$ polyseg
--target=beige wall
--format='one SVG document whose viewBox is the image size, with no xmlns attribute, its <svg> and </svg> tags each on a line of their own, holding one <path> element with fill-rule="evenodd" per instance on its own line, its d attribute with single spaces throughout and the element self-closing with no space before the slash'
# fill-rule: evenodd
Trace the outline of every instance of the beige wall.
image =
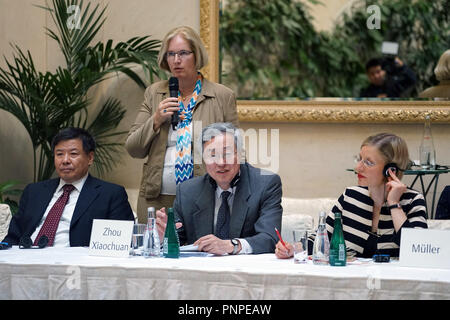
<svg viewBox="0 0 450 320">
<path fill-rule="evenodd" d="M 321 1 L 321 4 L 312 4 L 306 0 L 299 0 L 302 2 L 306 3 L 311 10 L 309 12 L 313 18 L 313 24 L 316 29 L 320 31 L 331 31 L 337 20 L 341 14 L 350 8 L 350 7 L 355 0 L 335 0 L 331 1 L 329 0 L 325 1 Z"/>
<path fill-rule="evenodd" d="M 383 124 L 324 124 L 301 123 L 242 123 L 243 130 L 254 129 L 269 129 L 279 129 L 279 173 L 282 179 L 284 196 L 305 198 L 314 197 L 338 197 L 345 187 L 356 183 L 355 175 L 344 170 L 353 166 L 353 155 L 358 152 L 361 141 L 370 134 L 385 131 L 393 132 L 405 138 L 409 146 L 412 159 L 417 159 L 419 146 L 422 134 L 422 124 L 391 125 Z M 135 35 L 151 34 L 159 40 L 172 27 L 182 24 L 190 25 L 199 31 L 199 1 L 169 0 L 164 2 L 153 0 L 116 1 L 108 1 L 107 22 L 101 35 L 101 40 L 112 38 L 117 41 L 125 40 Z M 61 61 L 54 46 L 49 39 L 44 37 L 43 28 L 49 20 L 42 10 L 31 5 L 35 3 L 44 3 L 44 1 L 30 0 L 13 1 L 9 0 L 0 0 L 0 53 L 10 56 L 9 41 L 13 41 L 25 49 L 30 49 L 39 70 L 54 69 Z M 9 179 L 16 179 L 26 183 L 32 181 L 33 163 L 30 142 L 26 132 L 17 119 L 0 109 L 0 182 Z M 109 80 L 91 93 L 95 104 L 112 95 L 120 99 L 128 109 L 127 114 L 119 129 L 128 131 L 136 116 L 137 111 L 143 99 L 143 91 L 127 78 L 122 76 L 118 79 Z M 129 188 L 138 188 L 143 160 L 133 159 L 124 151 L 115 170 L 104 179 L 121 184 Z M 450 164 L 450 125 L 433 124 L 433 132 L 438 164 Z M 440 177 L 438 191 L 450 183 L 450 174 Z M 412 178 L 407 176 L 403 179 L 407 184 L 411 183 Z M 177 8 L 176 12 L 167 8 Z"/>
<path fill-rule="evenodd" d="M 92 2 L 91 9 L 98 3 L 102 9 L 107 4 L 106 15 L 106 22 L 94 41 L 103 41 L 110 39 L 117 41 L 124 41 L 135 36 L 151 35 L 155 39 L 161 39 L 171 28 L 185 24 L 199 31 L 199 14 L 200 0 L 132 0 L 128 1 L 116 0 L 107 1 L 91 0 L 84 3 Z M 52 28 L 54 24 L 49 14 L 44 10 L 34 5 L 45 6 L 45 0 L 0 0 L 0 52 L 11 58 L 9 42 L 13 42 L 25 50 L 30 50 L 38 70 L 53 70 L 63 62 L 63 58 L 60 54 L 55 41 L 45 35 L 44 27 Z M 5 65 L 3 59 L 0 59 L 0 67 Z"/>
</svg>

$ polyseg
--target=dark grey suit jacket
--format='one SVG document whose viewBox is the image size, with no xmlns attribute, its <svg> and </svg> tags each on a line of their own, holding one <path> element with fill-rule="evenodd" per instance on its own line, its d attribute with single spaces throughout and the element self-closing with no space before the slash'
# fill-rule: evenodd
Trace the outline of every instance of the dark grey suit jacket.
<svg viewBox="0 0 450 320">
<path fill-rule="evenodd" d="M 134 220 L 134 216 L 131 208 L 129 204 L 127 195 L 125 189 L 121 186 L 114 184 L 95 178 L 89 175 L 81 191 L 73 214 L 70 226 L 70 246 L 89 246 L 93 219 Z M 18 212 L 12 217 L 8 233 L 4 240 L 13 245 L 17 245 L 22 236 L 31 236 L 39 224 L 51 199 L 59 183 L 59 178 L 57 178 L 27 185 L 21 197 Z"/>
<path fill-rule="evenodd" d="M 237 186 L 232 209 L 230 225 L 230 238 L 244 238 L 251 246 L 254 254 L 273 252 L 278 240 L 274 228 L 281 230 L 282 210 L 281 204 L 282 190 L 281 180 L 278 175 L 253 167 L 249 163 L 240 165 L 240 180 Z M 213 233 L 214 227 L 215 187 L 211 184 L 209 174 L 185 181 L 177 186 L 176 197 L 174 204 L 174 211 L 177 219 L 184 224 L 178 231 L 181 245 L 191 244 L 201 237 Z"/>
</svg>

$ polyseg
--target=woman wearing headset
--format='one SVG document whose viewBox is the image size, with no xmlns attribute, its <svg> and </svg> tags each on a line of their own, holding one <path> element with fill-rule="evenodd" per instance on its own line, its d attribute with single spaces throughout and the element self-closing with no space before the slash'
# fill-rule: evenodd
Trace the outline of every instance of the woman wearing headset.
<svg viewBox="0 0 450 320">
<path fill-rule="evenodd" d="M 354 251 L 358 257 L 371 257 L 375 254 L 388 254 L 395 257 L 399 257 L 400 237 L 402 228 L 427 228 L 425 200 L 422 194 L 408 187 L 400 181 L 410 162 L 407 145 L 403 139 L 393 134 L 381 133 L 369 137 L 362 143 L 359 154 L 356 159 L 355 171 L 358 178 L 358 186 L 348 187 L 338 199 L 336 204 L 328 214 L 326 221 L 328 234 L 330 239 L 333 232 L 335 212 L 342 212 L 343 231 L 347 249 Z M 288 245 L 288 251 L 278 242 L 275 253 L 280 258 L 287 258 L 292 256 L 292 246 Z"/>
</svg>

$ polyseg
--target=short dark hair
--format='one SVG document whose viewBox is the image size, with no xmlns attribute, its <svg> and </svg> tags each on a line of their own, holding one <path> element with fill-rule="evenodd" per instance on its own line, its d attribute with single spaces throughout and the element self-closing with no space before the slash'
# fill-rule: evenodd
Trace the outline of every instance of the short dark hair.
<svg viewBox="0 0 450 320">
<path fill-rule="evenodd" d="M 82 141 L 84 153 L 88 154 L 95 151 L 96 145 L 95 141 L 91 134 L 87 131 L 85 129 L 73 127 L 69 127 L 61 130 L 55 135 L 52 141 L 51 147 L 52 149 L 52 153 L 54 153 L 55 148 L 61 141 L 65 141 L 73 139 L 79 139 Z"/>
<path fill-rule="evenodd" d="M 369 71 L 370 68 L 378 66 L 382 66 L 382 63 L 381 59 L 377 58 L 373 58 L 369 60 L 366 64 L 366 72 Z"/>
</svg>

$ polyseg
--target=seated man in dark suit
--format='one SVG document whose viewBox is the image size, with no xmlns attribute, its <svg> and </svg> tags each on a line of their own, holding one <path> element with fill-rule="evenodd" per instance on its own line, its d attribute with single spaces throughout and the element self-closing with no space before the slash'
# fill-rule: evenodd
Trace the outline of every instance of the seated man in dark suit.
<svg viewBox="0 0 450 320">
<path fill-rule="evenodd" d="M 52 142 L 52 149 L 54 156 L 55 168 L 59 178 L 29 184 L 25 189 L 20 200 L 18 212 L 12 217 L 7 235 L 4 240 L 12 245 L 17 245 L 22 237 L 30 237 L 35 246 L 43 236 L 48 237 L 48 246 L 89 246 L 93 219 L 134 220 L 133 212 L 129 204 L 126 192 L 123 187 L 94 178 L 87 172 L 94 159 L 95 142 L 92 136 L 85 130 L 78 128 L 68 128 L 60 131 L 54 138 Z"/>
<path fill-rule="evenodd" d="M 256 254 L 273 252 L 277 241 L 275 228 L 281 229 L 282 209 L 281 205 L 282 189 L 280 177 L 273 173 L 256 168 L 245 162 L 240 164 L 242 148 L 242 138 L 239 131 L 230 123 L 215 123 L 203 129 L 202 134 L 203 157 L 207 173 L 206 175 L 187 180 L 177 186 L 174 204 L 174 212 L 178 220 L 177 229 L 181 245 L 188 244 L 198 245 L 199 250 L 219 255 L 225 254 L 252 253 Z M 157 221 L 160 237 L 164 234 L 167 218 L 164 208 L 157 211 Z"/>
</svg>

